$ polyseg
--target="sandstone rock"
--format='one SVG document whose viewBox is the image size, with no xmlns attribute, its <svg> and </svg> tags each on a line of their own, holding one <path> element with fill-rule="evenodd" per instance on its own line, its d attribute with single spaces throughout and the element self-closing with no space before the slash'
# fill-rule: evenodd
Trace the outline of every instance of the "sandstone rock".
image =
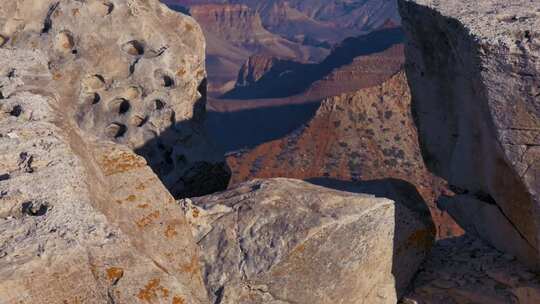
<svg viewBox="0 0 540 304">
<path fill-rule="evenodd" d="M 518 0 L 510 2 L 501 0 L 485 1 L 453 1 L 401 0 L 399 3 L 404 27 L 409 39 L 406 50 L 407 56 L 407 71 L 425 159 L 429 167 L 437 174 L 445 178 L 459 194 L 470 196 L 490 204 L 496 204 L 507 221 L 506 226 L 515 228 L 513 243 L 523 243 L 527 246 L 501 247 L 532 267 L 540 268 L 540 204 L 538 174 L 540 170 L 538 153 L 540 122 L 539 98 L 540 76 L 538 64 L 540 53 L 540 5 L 538 1 Z M 482 237 L 487 240 L 498 238 L 497 229 L 486 228 Z"/>
<path fill-rule="evenodd" d="M 396 303 L 427 253 L 433 240 L 433 228 L 429 217 L 413 211 L 401 203 L 368 195 L 337 191 L 290 179 L 270 179 L 247 182 L 222 193 L 194 199 L 181 201 L 192 227 L 194 235 L 201 249 L 205 280 L 211 299 L 217 303 Z M 418 200 L 412 208 L 426 208 Z"/>
<path fill-rule="evenodd" d="M 404 297 L 402 303 L 434 304 L 443 303 L 454 303 L 458 304 L 465 303 L 516 303 L 520 304 L 535 303 L 540 302 L 540 277 L 529 272 L 522 264 L 515 260 L 511 261 L 504 258 L 505 254 L 493 248 L 471 235 L 466 235 L 461 237 L 443 240 L 436 243 L 430 255 L 423 266 L 421 271 L 417 274 L 412 291 Z"/>
<path fill-rule="evenodd" d="M 185 135 L 181 140 L 161 142 L 162 149 L 175 150 L 167 155 L 177 156 L 176 151 L 196 151 L 201 162 L 204 156 L 197 124 L 203 113 L 196 106 L 197 90 L 204 76 L 202 35 L 191 19 L 172 13 L 155 1 L 56 1 L 9 1 L 0 6 L 0 33 L 10 38 L 0 50 L 0 303 L 209 303 L 199 267 L 199 253 L 181 209 L 144 159 L 129 148 L 138 148 L 141 131 L 155 132 L 158 140 L 166 129 L 160 126 L 167 115 L 175 114 L 178 122 L 171 122 L 171 132 Z M 146 50 L 137 60 L 141 70 L 159 69 L 166 71 L 181 62 L 188 72 L 181 78 L 173 75 L 174 87 L 161 89 L 153 85 L 161 80 L 148 79 L 155 74 L 134 71 L 129 77 L 129 55 L 122 51 L 121 44 L 134 38 L 145 42 Z M 208 176 L 197 176 L 196 170 L 187 170 L 201 165 L 186 156 L 176 168 L 187 182 L 181 186 L 185 193 L 212 181 Z M 143 99 L 156 94 L 168 102 L 161 114 L 144 111 L 154 102 Z M 138 113 L 149 116 L 147 128 L 136 130 L 125 123 Z M 157 57 L 152 57 L 153 39 L 169 44 L 166 52 Z M 169 28 L 186 28 L 183 38 Z M 171 175 L 165 175 L 170 185 L 175 185 Z"/>
<path fill-rule="evenodd" d="M 201 124 L 204 119 L 206 94 L 205 89 L 204 38 L 200 29 L 190 17 L 182 16 L 156 1 L 126 1 L 112 2 L 99 0 L 91 1 L 42 1 L 35 3 L 20 0 L 6 3 L 0 7 L 0 36 L 10 37 L 2 48 L 39 49 L 47 56 L 49 71 L 54 75 L 51 85 L 60 97 L 58 106 L 70 117 L 74 117 L 77 124 L 82 130 L 99 138 L 123 144 L 135 150 L 147 159 L 150 165 L 175 196 L 180 197 L 205 194 L 225 188 L 229 174 L 222 156 L 206 138 Z M 212 176 L 199 170 L 212 167 Z M 153 107 L 159 101 L 161 107 Z"/>
</svg>

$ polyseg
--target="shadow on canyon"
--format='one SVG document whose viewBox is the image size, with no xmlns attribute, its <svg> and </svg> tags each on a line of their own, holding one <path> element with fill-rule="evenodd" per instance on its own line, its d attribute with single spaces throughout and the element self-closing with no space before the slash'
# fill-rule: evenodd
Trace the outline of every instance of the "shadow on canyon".
<svg viewBox="0 0 540 304">
<path fill-rule="evenodd" d="M 146 159 L 148 164 L 173 196 L 176 198 L 197 197 L 227 189 L 231 175 L 230 171 L 224 159 L 224 152 L 215 145 L 212 138 L 208 136 L 205 129 L 207 92 L 207 80 L 205 79 L 200 84 L 197 91 L 202 95 L 193 106 L 193 116 L 190 120 L 177 121 L 173 112 L 170 118 L 170 126 L 158 134 L 152 131 L 154 136 L 133 151 Z"/>
<path fill-rule="evenodd" d="M 421 250 L 427 255 L 432 244 L 430 238 L 429 229 L 435 237 L 435 229 L 428 206 L 414 185 L 404 180 L 389 178 L 374 180 L 353 182 L 327 178 L 312 178 L 305 181 L 316 185 L 341 191 L 364 194 L 370 194 L 380 198 L 387 198 L 396 202 L 395 206 L 394 221 L 395 225 L 394 230 L 392 268 L 392 273 L 395 279 L 398 299 L 403 296 L 402 292 L 406 292 L 415 274 L 407 271 L 408 267 L 418 267 L 418 265 L 411 265 L 410 263 L 415 260 L 415 255 L 407 254 L 405 249 L 411 246 L 416 246 L 415 250 Z M 424 233 L 419 233 L 423 230 L 417 230 L 411 233 L 411 224 L 405 221 L 410 211 L 415 212 L 419 220 L 423 222 L 429 230 Z"/>
<path fill-rule="evenodd" d="M 247 148 L 252 148 L 260 144 L 270 141 L 282 138 L 309 121 L 314 116 L 320 105 L 320 102 L 311 102 L 301 104 L 254 108 L 252 109 L 225 112 L 207 111 L 206 127 L 211 139 L 227 152 L 235 151 Z"/>
</svg>

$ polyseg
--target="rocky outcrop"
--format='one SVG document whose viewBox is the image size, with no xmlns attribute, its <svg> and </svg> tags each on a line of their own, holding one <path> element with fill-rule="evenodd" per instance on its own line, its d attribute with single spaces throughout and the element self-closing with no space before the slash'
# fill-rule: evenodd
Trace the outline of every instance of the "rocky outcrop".
<svg viewBox="0 0 540 304">
<path fill-rule="evenodd" d="M 214 303 L 312 303 L 396 303 L 427 253 L 433 240 L 433 227 L 422 201 L 393 201 L 368 195 L 337 191 L 313 185 L 299 180 L 281 179 L 255 180 L 232 188 L 226 192 L 195 199 L 181 201 L 202 253 L 204 280 Z"/>
<path fill-rule="evenodd" d="M 526 0 L 508 1 L 454 1 L 400 0 L 400 7 L 404 27 L 409 40 L 407 47 L 407 70 L 424 156 L 430 169 L 447 180 L 459 196 L 445 204 L 449 211 L 453 210 L 457 220 L 467 224 L 467 218 L 475 218 L 476 233 L 500 249 L 516 256 L 531 267 L 540 268 L 540 204 L 538 175 L 540 171 L 538 151 L 540 130 L 539 94 L 540 90 L 540 70 L 537 63 L 540 56 L 540 3 Z M 509 237 L 505 242 L 494 241 L 502 236 Z"/>
<path fill-rule="evenodd" d="M 221 157 L 204 137 L 201 125 L 205 111 L 205 88 L 204 39 L 198 26 L 188 17 L 182 18 L 156 1 L 145 4 L 130 1 L 117 3 L 98 1 L 87 3 L 68 1 L 42 1 L 33 8 L 23 1 L 12 1 L 0 7 L 0 34 L 8 39 L 3 48 L 40 49 L 49 59 L 49 70 L 53 74 L 52 85 L 59 96 L 59 105 L 68 116 L 73 115 L 77 124 L 82 130 L 99 138 L 126 145 L 145 157 L 158 175 L 175 196 L 201 195 L 223 189 L 228 179 L 228 173 Z M 214 175 L 208 177 L 200 167 L 212 167 Z M 173 32 L 167 25 L 176 27 Z"/>
<path fill-rule="evenodd" d="M 147 164 L 151 165 L 174 193 L 186 193 L 212 182 L 216 177 L 205 175 L 196 178 L 198 166 L 218 164 L 202 143 L 206 142 L 198 126 L 204 115 L 204 42 L 200 29 L 192 19 L 173 12 L 156 1 L 6 1 L 0 8 L 0 151 L 0 303 L 209 303 L 199 268 L 199 253 L 186 220 L 173 197 Z M 136 155 L 132 149 L 138 149 L 148 160 Z M 219 177 L 221 172 L 209 172 Z"/>
<path fill-rule="evenodd" d="M 410 110 L 410 93 L 404 72 L 400 72 L 380 85 L 324 100 L 314 117 L 305 125 L 284 138 L 266 143 L 248 151 L 228 154 L 227 161 L 233 173 L 231 183 L 234 184 L 255 178 L 284 177 L 306 179 L 323 177 L 345 181 L 396 179 L 405 181 L 415 186 L 429 205 L 440 237 L 462 234 L 462 231 L 448 215 L 437 208 L 436 199 L 445 189 L 444 183 L 427 170 L 420 152 L 417 133 Z"/>
<path fill-rule="evenodd" d="M 474 303 L 508 303 L 529 304 L 538 303 L 540 296 L 540 277 L 529 270 L 516 260 L 513 256 L 499 251 L 478 239 L 469 235 L 437 242 L 415 279 L 410 293 L 404 297 L 400 303 L 405 304 Z"/>
</svg>

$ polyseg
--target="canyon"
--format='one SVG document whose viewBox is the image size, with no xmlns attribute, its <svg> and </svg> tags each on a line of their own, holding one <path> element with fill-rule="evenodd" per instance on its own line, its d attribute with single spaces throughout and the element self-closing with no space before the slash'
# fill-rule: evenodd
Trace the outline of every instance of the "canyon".
<svg viewBox="0 0 540 304">
<path fill-rule="evenodd" d="M 537 170 L 540 27 L 540 4 L 528 0 L 442 1 L 419 0 L 375 1 L 236 0 L 230 1 L 158 0 L 2 1 L 0 12 L 0 303 L 161 303 L 184 304 L 392 303 L 409 304 L 466 303 L 538 303 L 540 299 L 540 235 Z"/>
</svg>

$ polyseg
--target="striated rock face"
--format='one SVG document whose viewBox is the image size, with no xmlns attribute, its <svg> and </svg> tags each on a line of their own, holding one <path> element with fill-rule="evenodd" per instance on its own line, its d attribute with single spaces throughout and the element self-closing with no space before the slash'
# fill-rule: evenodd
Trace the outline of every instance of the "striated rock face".
<svg viewBox="0 0 540 304">
<path fill-rule="evenodd" d="M 131 151 L 137 149 L 171 189 L 180 194 L 200 189 L 202 194 L 222 173 L 192 169 L 201 166 L 216 166 L 198 126 L 204 115 L 204 45 L 201 31 L 192 19 L 172 12 L 156 1 L 20 1 L 3 2 L 0 8 L 0 34 L 3 38 L 0 58 L 0 303 L 209 303 L 199 267 L 199 252 L 180 207 L 142 157 Z"/>
<path fill-rule="evenodd" d="M 219 95 L 233 88 L 236 77 L 241 66 L 252 54 L 265 54 L 285 58 L 294 58 L 301 61 L 320 60 L 328 54 L 328 50 L 319 47 L 307 46 L 288 40 L 268 31 L 263 27 L 259 13 L 248 6 L 240 4 L 219 4 L 214 4 L 189 5 L 189 13 L 201 24 L 208 45 L 207 52 L 208 56 L 207 60 L 210 79 L 209 91 L 213 95 Z"/>
<path fill-rule="evenodd" d="M 58 104 L 68 116 L 73 116 L 80 129 L 99 138 L 126 145 L 146 157 L 152 167 L 175 196 L 200 195 L 222 189 L 226 184 L 228 173 L 221 157 L 206 140 L 200 126 L 204 118 L 205 100 L 204 38 L 198 26 L 188 17 L 181 17 L 156 1 L 145 3 L 130 1 L 115 3 L 104 1 L 94 1 L 87 3 L 72 1 L 42 1 L 34 6 L 26 1 L 11 1 L 0 8 L 0 34 L 8 39 L 3 48 L 40 49 L 48 58 L 48 69 L 53 76 L 52 85 L 59 96 Z M 212 167 L 214 175 L 208 176 L 201 172 L 200 167 Z"/>
<path fill-rule="evenodd" d="M 191 200 L 182 201 L 187 216 L 192 225 L 194 235 L 201 249 L 205 280 L 210 295 L 214 303 L 396 303 L 427 253 L 433 240 L 433 227 L 422 201 L 409 201 L 397 202 L 368 195 L 337 191 L 313 185 L 299 180 L 281 179 L 250 181 L 221 193 Z"/>
<path fill-rule="evenodd" d="M 540 204 L 538 175 L 540 171 L 539 153 L 540 123 L 540 68 L 538 64 L 540 57 L 540 2 L 521 0 L 513 1 L 451 1 L 399 0 L 404 27 L 409 39 L 407 46 L 407 70 L 424 156 L 431 170 L 446 179 L 460 196 L 444 204 L 460 220 L 467 224 L 468 218 L 475 218 L 475 232 L 502 250 L 513 254 L 532 267 L 540 268 Z M 505 235 L 505 242 L 495 242 Z"/>
<path fill-rule="evenodd" d="M 305 179 L 321 177 L 347 181 L 386 179 L 399 179 L 414 185 L 430 206 L 437 228 L 439 237 L 458 235 L 463 232 L 448 215 L 436 207 L 436 199 L 445 189 L 444 183 L 428 171 L 423 161 L 418 142 L 417 133 L 410 110 L 410 93 L 404 72 L 399 72 L 380 85 L 324 100 L 314 117 L 304 126 L 284 138 L 260 145 L 249 151 L 231 154 L 226 158 L 233 173 L 231 183 L 234 184 L 255 178 L 284 177 Z"/>
</svg>

